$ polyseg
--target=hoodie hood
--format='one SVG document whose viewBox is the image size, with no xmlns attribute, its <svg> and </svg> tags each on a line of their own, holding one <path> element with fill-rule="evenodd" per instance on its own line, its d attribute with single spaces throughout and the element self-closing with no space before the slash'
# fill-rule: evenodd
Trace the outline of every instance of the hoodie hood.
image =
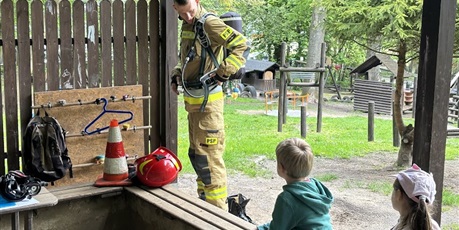
<svg viewBox="0 0 459 230">
<path fill-rule="evenodd" d="M 333 197 L 330 191 L 319 181 L 313 178 L 311 178 L 305 181 L 296 182 L 283 186 L 283 190 L 289 193 L 304 205 L 310 208 L 314 212 L 321 215 L 328 213 L 330 208 L 333 201 Z"/>
</svg>

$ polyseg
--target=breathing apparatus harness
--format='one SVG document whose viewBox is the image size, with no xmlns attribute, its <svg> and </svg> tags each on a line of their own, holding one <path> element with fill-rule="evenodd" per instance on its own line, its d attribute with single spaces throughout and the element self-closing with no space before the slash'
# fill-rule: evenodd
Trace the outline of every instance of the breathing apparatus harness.
<svg viewBox="0 0 459 230">
<path fill-rule="evenodd" d="M 201 58 L 199 70 L 199 82 L 191 82 L 191 83 L 183 81 L 183 88 L 185 92 L 193 98 L 198 98 L 202 95 L 195 95 L 191 94 L 187 88 L 187 84 L 200 87 L 201 85 L 204 90 L 204 99 L 202 103 L 200 108 L 200 112 L 204 112 L 205 107 L 208 101 L 210 91 L 217 87 L 218 83 L 211 75 L 217 71 L 219 64 L 211 48 L 211 44 L 210 40 L 204 30 L 204 24 L 208 16 L 212 15 L 217 16 L 212 13 L 205 13 L 200 19 L 195 21 L 194 26 L 195 35 L 193 45 L 186 56 L 184 64 L 182 69 L 181 78 L 184 79 L 184 74 L 187 64 L 195 57 L 196 53 L 194 45 L 197 39 L 202 46 L 201 53 Z M 215 68 L 204 75 L 204 67 L 206 59 L 206 53 L 208 53 L 215 67 Z M 209 89 L 210 86 L 213 89 Z"/>
<path fill-rule="evenodd" d="M 18 170 L 12 170 L 7 174 L 0 177 L 0 194 L 5 200 L 12 201 L 20 201 L 27 198 L 29 199 L 33 196 L 37 195 L 41 190 L 41 186 L 46 186 L 49 184 L 31 176 L 26 175 L 22 171 Z"/>
</svg>

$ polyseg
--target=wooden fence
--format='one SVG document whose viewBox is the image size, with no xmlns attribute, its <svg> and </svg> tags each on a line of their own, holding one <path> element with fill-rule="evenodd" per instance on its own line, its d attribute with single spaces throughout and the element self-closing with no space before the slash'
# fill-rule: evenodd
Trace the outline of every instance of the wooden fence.
<svg viewBox="0 0 459 230">
<path fill-rule="evenodd" d="M 364 112 L 368 112 L 368 101 L 375 101 L 375 108 L 374 112 L 381 114 L 392 114 L 392 87 L 391 83 L 382 82 L 365 80 L 360 80 L 356 79 L 354 86 L 354 110 L 356 110 Z"/>
<path fill-rule="evenodd" d="M 33 112 L 31 108 L 34 104 L 33 93 L 49 91 L 97 88 L 140 84 L 144 95 L 151 95 L 151 100 L 143 100 L 143 110 L 144 124 L 153 126 L 151 130 L 145 132 L 144 141 L 145 149 L 159 146 L 160 106 L 167 102 L 160 98 L 160 77 L 160 70 L 167 67 L 160 67 L 160 25 L 160 12 L 160 1 L 130 0 L 99 1 L 89 0 L 84 2 L 80 0 L 71 1 L 65 0 L 59 1 L 49 0 L 45 2 L 38 0 L 29 1 L 23 0 L 1 0 L 1 38 L 0 42 L 3 62 L 0 68 L 1 86 L 3 94 L 0 94 L 2 104 L 0 128 L 3 139 L 0 143 L 0 149 L 4 150 L 9 169 L 18 169 L 21 146 L 22 133 Z M 162 19 L 173 18 L 173 13 L 166 9 Z M 4 174 L 5 166 L 2 160 L 0 166 L 0 173 Z M 169 123 L 174 118 L 166 118 Z M 172 26 L 177 22 L 167 23 Z M 162 95 L 166 100 L 170 97 Z M 177 45 L 172 43 L 172 47 Z"/>
</svg>

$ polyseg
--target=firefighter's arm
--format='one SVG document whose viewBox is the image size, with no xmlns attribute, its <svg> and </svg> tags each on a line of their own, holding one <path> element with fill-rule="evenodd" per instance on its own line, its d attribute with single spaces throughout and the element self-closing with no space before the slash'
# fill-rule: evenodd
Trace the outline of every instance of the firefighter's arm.
<svg viewBox="0 0 459 230">
<path fill-rule="evenodd" d="M 205 29 L 208 34 L 210 40 L 212 45 L 215 44 L 221 45 L 227 49 L 229 53 L 227 57 L 221 62 L 215 77 L 220 81 L 224 81 L 228 80 L 229 76 L 235 74 L 240 68 L 245 66 L 246 59 L 243 56 L 244 51 L 248 48 L 246 42 L 246 38 L 240 33 L 234 29 L 227 25 L 220 19 L 216 17 L 209 17 L 205 24 Z"/>
</svg>

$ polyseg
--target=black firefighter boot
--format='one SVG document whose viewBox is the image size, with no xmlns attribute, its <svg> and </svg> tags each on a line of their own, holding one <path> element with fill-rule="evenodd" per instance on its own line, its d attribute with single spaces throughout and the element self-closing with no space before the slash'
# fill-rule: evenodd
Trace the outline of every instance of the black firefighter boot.
<svg viewBox="0 0 459 230">
<path fill-rule="evenodd" d="M 246 197 L 239 193 L 240 194 L 229 196 L 227 199 L 228 207 L 228 211 L 232 214 L 241 218 L 242 219 L 251 223 L 253 223 L 251 218 L 250 217 L 246 215 L 246 211 L 245 208 L 250 199 L 247 199 Z"/>
</svg>

